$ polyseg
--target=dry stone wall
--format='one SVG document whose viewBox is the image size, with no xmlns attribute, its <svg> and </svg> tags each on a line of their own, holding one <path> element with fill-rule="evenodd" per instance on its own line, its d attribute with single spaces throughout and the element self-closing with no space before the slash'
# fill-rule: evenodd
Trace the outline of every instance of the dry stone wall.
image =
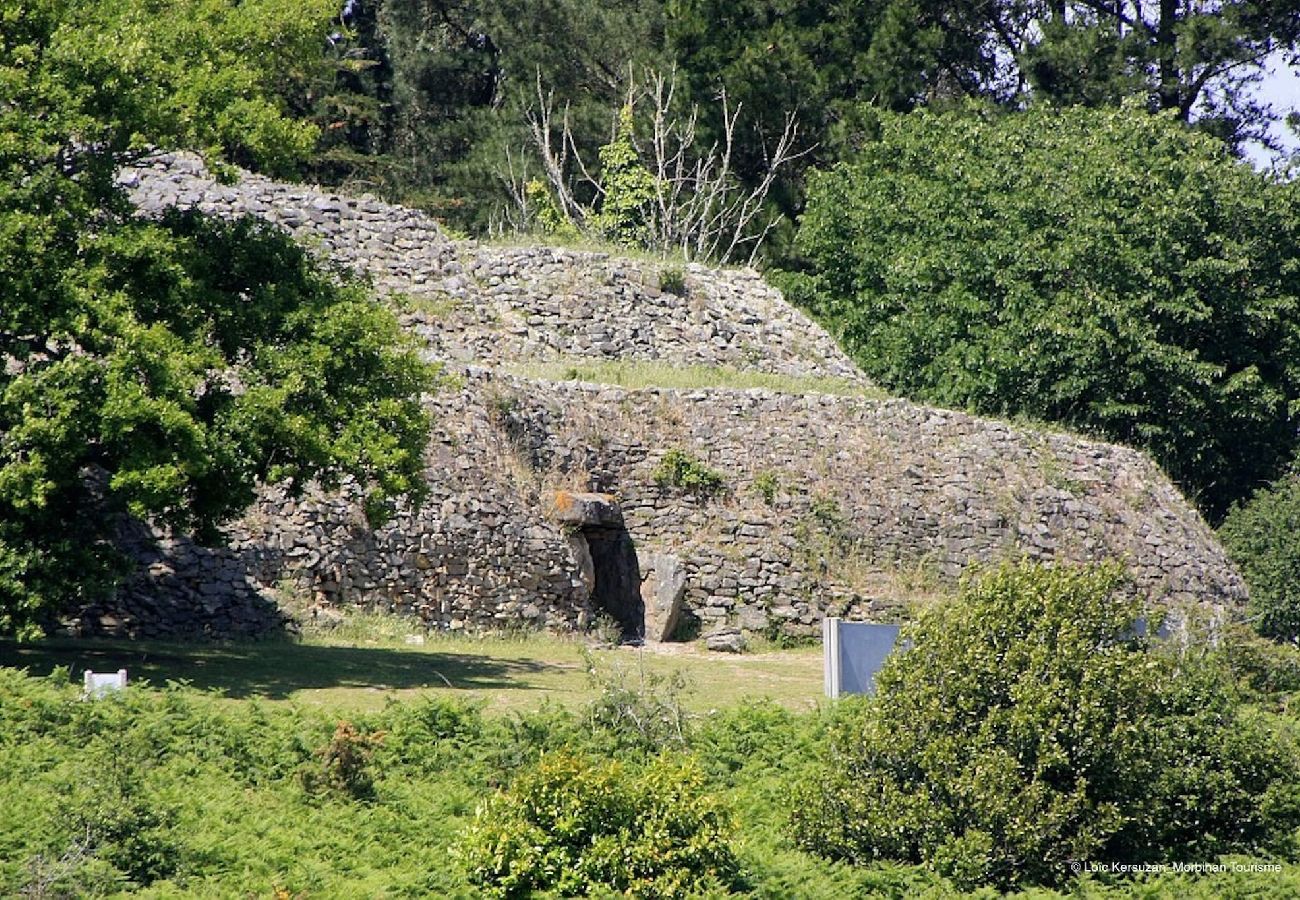
<svg viewBox="0 0 1300 900">
<path fill-rule="evenodd" d="M 1036 431 L 900 401 L 841 396 L 780 394 L 761 390 L 629 391 L 597 385 L 539 384 L 497 378 L 489 390 L 517 396 L 519 449 L 537 470 L 585 472 L 591 489 L 618 494 L 630 533 L 646 548 L 679 556 L 687 569 L 687 607 L 707 623 L 808 631 L 828 609 L 851 618 L 892 619 L 900 616 L 899 600 L 921 581 L 953 582 L 969 565 L 1022 556 L 1043 560 L 1124 560 L 1138 584 L 1153 596 L 1181 603 L 1245 598 L 1244 585 L 1205 524 L 1143 453 L 1070 435 Z M 682 451 L 721 478 L 722 490 L 708 496 L 662 483 L 665 456 Z"/>
<path fill-rule="evenodd" d="M 648 610 L 666 593 L 681 593 L 683 625 L 811 635 L 824 613 L 884 621 L 905 617 L 905 598 L 950 583 L 971 565 L 1021 555 L 1043 560 L 1123 560 L 1150 595 L 1176 602 L 1238 603 L 1246 597 L 1242 581 L 1203 521 L 1145 456 L 1130 449 L 891 400 L 756 390 L 640 390 L 511 376 L 501 365 L 545 359 L 638 359 L 851 379 L 867 387 L 832 340 L 751 273 L 688 269 L 685 297 L 659 291 L 657 263 L 551 248 L 496 248 L 451 241 L 418 213 L 248 177 L 234 187 L 218 186 L 187 161 L 170 159 L 123 176 L 148 214 L 169 202 L 195 202 L 211 212 L 268 214 L 390 292 L 410 294 L 405 321 L 460 380 L 431 399 L 436 426 L 427 456 L 430 499 L 372 530 L 350 493 L 263 491 L 257 507 L 228 530 L 226 547 L 200 551 L 176 535 L 134 544 L 142 568 L 116 596 L 86 611 L 83 628 L 138 633 L 207 633 L 249 633 L 265 627 L 276 599 L 323 607 L 354 605 L 397 611 L 449 629 L 513 626 L 581 629 L 596 615 L 589 548 L 553 512 L 558 490 L 612 494 L 637 550 Z M 717 491 L 694 491 L 668 477 L 669 455 L 718 476 Z"/>
<path fill-rule="evenodd" d="M 151 638 L 253 638 L 281 631 L 292 624 L 273 593 L 254 576 L 250 559 L 230 547 L 209 548 L 197 545 L 185 535 L 177 535 L 132 519 L 119 522 L 117 543 L 139 566 L 111 595 L 82 608 L 73 624 L 78 632 Z"/>
<path fill-rule="evenodd" d="M 417 211 L 385 203 L 369 195 L 350 197 L 308 186 L 287 184 L 238 170 L 233 183 L 220 183 L 197 156 L 186 154 L 163 154 L 121 171 L 118 180 L 144 215 L 157 215 L 169 207 L 192 208 L 224 219 L 252 215 L 284 227 L 307 247 L 382 284 L 417 284 L 453 263 L 455 248 L 434 220 Z"/>
<path fill-rule="evenodd" d="M 674 264 L 564 248 L 496 246 L 448 239 L 434 221 L 420 213 L 368 197 L 352 198 L 308 187 L 281 184 L 249 173 L 230 186 L 214 180 L 195 156 L 166 155 L 121 173 L 120 180 L 143 213 L 154 216 L 169 206 L 192 207 L 223 218 L 257 214 L 287 228 L 308 247 L 371 280 L 381 293 L 403 295 L 404 324 L 426 341 L 431 357 L 467 364 L 504 365 L 574 359 L 639 360 L 693 366 L 722 366 L 784 375 L 834 377 L 869 383 L 830 337 L 751 270 L 717 270 L 694 264 L 681 267 L 685 291 L 680 295 L 659 288 L 664 272 L 676 268 Z"/>
</svg>

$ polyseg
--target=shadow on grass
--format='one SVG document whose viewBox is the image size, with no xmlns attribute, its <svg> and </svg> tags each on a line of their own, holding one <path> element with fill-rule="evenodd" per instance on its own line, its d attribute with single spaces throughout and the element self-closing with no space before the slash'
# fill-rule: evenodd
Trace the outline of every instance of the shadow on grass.
<svg viewBox="0 0 1300 900">
<path fill-rule="evenodd" d="M 370 688 L 383 690 L 426 687 L 471 690 L 498 689 L 533 690 L 528 676 L 563 670 L 563 666 L 527 659 L 504 659 L 474 654 L 413 651 L 391 648 L 338 647 L 272 642 L 219 645 L 88 640 L 50 640 L 19 644 L 0 640 L 0 665 L 24 669 L 42 676 L 58 670 L 68 671 L 75 683 L 86 669 L 101 672 L 126 668 L 133 683 L 143 680 L 160 687 L 169 680 L 186 681 L 199 689 L 216 689 L 233 698 L 261 696 L 280 700 L 299 690 L 333 688 Z"/>
</svg>

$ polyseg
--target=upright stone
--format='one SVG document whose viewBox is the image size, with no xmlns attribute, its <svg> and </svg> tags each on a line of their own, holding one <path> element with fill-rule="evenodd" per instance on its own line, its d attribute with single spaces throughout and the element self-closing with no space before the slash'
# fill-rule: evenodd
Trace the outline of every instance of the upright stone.
<svg viewBox="0 0 1300 900">
<path fill-rule="evenodd" d="M 637 553 L 642 579 L 640 591 L 645 611 L 645 636 L 648 641 L 669 641 L 677 628 L 687 585 L 687 574 L 680 558 L 671 554 L 643 551 Z"/>
</svg>

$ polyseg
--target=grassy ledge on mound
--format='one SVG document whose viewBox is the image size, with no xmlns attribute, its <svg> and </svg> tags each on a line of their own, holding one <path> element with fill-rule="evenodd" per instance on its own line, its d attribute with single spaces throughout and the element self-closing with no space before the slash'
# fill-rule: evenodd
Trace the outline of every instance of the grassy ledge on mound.
<svg viewBox="0 0 1300 900">
<path fill-rule="evenodd" d="M 617 361 L 586 359 L 563 359 L 554 361 L 521 363 L 506 367 L 507 372 L 525 378 L 547 381 L 574 381 L 614 385 L 630 389 L 661 388 L 684 390 L 703 389 L 762 389 L 791 394 L 826 394 L 884 399 L 889 395 L 878 389 L 846 378 L 827 376 L 800 376 L 744 370 L 723 366 L 686 366 L 654 361 Z"/>
</svg>

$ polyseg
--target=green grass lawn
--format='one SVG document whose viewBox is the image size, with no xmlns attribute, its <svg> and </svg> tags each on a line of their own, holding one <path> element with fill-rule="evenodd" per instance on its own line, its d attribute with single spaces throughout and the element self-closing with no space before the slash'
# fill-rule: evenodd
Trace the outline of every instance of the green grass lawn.
<svg viewBox="0 0 1300 900">
<path fill-rule="evenodd" d="M 428 693 L 481 701 L 487 713 L 538 708 L 548 700 L 570 709 L 589 701 L 593 693 L 585 652 L 605 675 L 619 671 L 628 682 L 680 673 L 688 686 L 682 701 L 690 711 L 700 713 L 767 697 L 794 711 L 814 708 L 822 696 L 821 656 L 819 647 L 735 656 L 707 652 L 694 645 L 590 650 L 582 639 L 539 635 L 504 637 L 428 635 L 422 645 L 406 644 L 400 623 L 341 628 L 338 633 L 311 634 L 299 642 L 197 643 L 59 639 L 20 644 L 0 640 L 0 665 L 27 669 L 38 676 L 64 669 L 76 682 L 85 670 L 110 671 L 127 668 L 129 679 L 160 687 L 173 680 L 238 699 L 258 697 L 273 701 L 295 701 L 343 715 L 379 710 L 389 701 Z"/>
</svg>

